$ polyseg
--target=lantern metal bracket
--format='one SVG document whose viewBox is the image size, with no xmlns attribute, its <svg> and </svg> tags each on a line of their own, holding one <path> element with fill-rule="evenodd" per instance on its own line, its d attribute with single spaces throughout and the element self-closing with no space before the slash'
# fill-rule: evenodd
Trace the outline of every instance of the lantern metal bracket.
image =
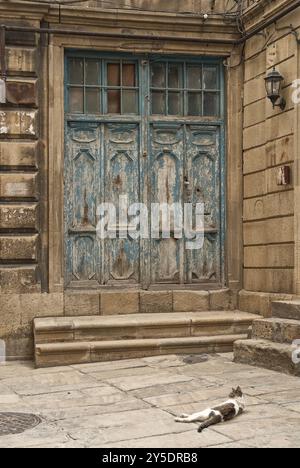
<svg viewBox="0 0 300 468">
<path fill-rule="evenodd" d="M 282 97 L 280 97 L 277 101 L 273 103 L 273 108 L 278 107 L 283 111 L 285 110 L 286 106 L 286 100 Z"/>
</svg>

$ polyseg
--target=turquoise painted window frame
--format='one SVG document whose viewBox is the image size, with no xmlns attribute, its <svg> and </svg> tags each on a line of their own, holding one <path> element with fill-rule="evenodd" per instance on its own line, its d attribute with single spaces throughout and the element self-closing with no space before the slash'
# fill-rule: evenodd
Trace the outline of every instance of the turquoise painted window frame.
<svg viewBox="0 0 300 468">
<path fill-rule="evenodd" d="M 140 116 L 144 114 L 144 95 L 148 95 L 150 100 L 149 114 L 155 116 L 166 116 L 180 118 L 212 118 L 218 121 L 224 119 L 225 94 L 224 89 L 224 83 L 223 60 L 219 58 L 203 57 L 198 57 L 168 56 L 164 57 L 160 56 L 153 58 L 153 56 L 138 56 L 131 54 L 102 53 L 87 51 L 67 51 L 65 63 L 65 112 L 69 115 L 69 89 L 74 86 L 70 84 L 68 63 L 70 58 L 89 59 L 99 60 L 101 68 L 101 81 L 99 86 L 101 98 L 100 111 L 102 106 L 102 111 L 93 115 L 102 116 L 113 115 L 118 116 L 131 115 Z M 183 112 L 180 114 L 169 114 L 168 108 L 166 114 L 152 114 L 151 107 L 152 107 L 151 96 L 152 91 L 151 82 L 151 65 L 155 63 L 172 64 L 184 64 L 183 76 L 184 84 L 183 88 L 178 88 L 178 91 L 183 93 Z M 127 63 L 136 63 L 136 87 L 127 87 L 121 86 L 115 88 L 123 90 L 135 90 L 138 94 L 138 112 L 124 114 L 121 109 L 121 114 L 108 114 L 107 107 L 106 90 L 113 87 L 107 86 L 107 74 L 106 72 L 108 63 L 118 63 L 119 61 Z M 216 67 L 217 71 L 218 89 L 192 89 L 186 86 L 187 80 L 187 66 L 197 65 L 202 67 L 202 71 L 205 65 Z M 205 92 L 210 93 L 219 93 L 219 115 L 204 115 L 204 101 L 203 96 Z M 202 96 L 202 108 L 198 115 L 188 115 L 187 94 L 190 93 L 199 92 Z M 149 61 L 148 73 L 149 73 L 147 83 L 143 83 L 142 77 L 144 77 L 141 62 L 144 60 Z M 94 88 L 98 86 L 82 85 L 84 92 L 84 112 L 76 112 L 75 115 L 80 115 L 84 116 L 89 115 L 86 111 L 86 102 L 85 89 Z M 165 92 L 177 92 L 176 88 L 169 88 L 165 87 Z M 74 87 L 80 87 L 75 84 Z"/>
<path fill-rule="evenodd" d="M 221 71 L 218 63 L 190 60 L 189 59 L 181 61 L 180 59 L 175 60 L 173 59 L 167 59 L 157 60 L 150 63 L 149 72 L 151 111 L 151 115 L 161 115 L 179 117 L 213 117 L 217 118 L 220 116 L 221 108 Z M 169 86 L 169 70 L 172 65 L 181 65 L 181 77 L 182 85 L 178 87 L 173 87 Z M 214 94 L 218 96 L 218 102 L 217 107 L 219 111 L 215 114 L 206 114 L 204 109 L 205 105 L 205 96 L 208 94 Z M 158 65 L 164 65 L 164 78 L 165 86 L 153 86 L 152 79 L 152 68 Z M 204 70 L 209 67 L 216 69 L 216 79 L 217 87 L 209 89 L 204 87 Z M 156 92 L 164 93 L 165 103 L 165 113 L 157 113 L 153 112 L 153 102 L 152 95 Z M 188 84 L 189 77 L 187 72 L 193 67 L 201 70 L 201 87 L 197 88 L 190 87 Z M 169 107 L 169 96 L 172 92 L 180 95 L 180 107 L 182 111 L 181 113 L 171 113 Z M 198 113 L 191 114 L 189 111 L 189 94 L 201 96 L 201 108 Z"/>
</svg>

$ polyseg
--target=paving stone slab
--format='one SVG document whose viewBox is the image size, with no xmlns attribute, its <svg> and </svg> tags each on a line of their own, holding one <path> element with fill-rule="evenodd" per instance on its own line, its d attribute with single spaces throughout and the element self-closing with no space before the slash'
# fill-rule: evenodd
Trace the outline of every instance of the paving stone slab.
<svg viewBox="0 0 300 468">
<path fill-rule="evenodd" d="M 192 381 L 169 384 L 162 384 L 154 385 L 151 387 L 140 389 L 130 391 L 130 395 L 131 394 L 139 398 L 145 398 L 168 394 L 173 393 L 186 393 L 195 390 L 199 390 L 199 388 L 204 388 L 215 387 L 215 384 L 208 384 L 205 380 L 197 379 Z"/>
<path fill-rule="evenodd" d="M 54 396 L 53 393 L 25 396 L 21 399 L 35 411 L 56 410 L 79 407 L 103 405 L 110 405 L 124 400 L 128 398 L 124 392 L 109 386 L 104 387 L 60 392 L 56 392 Z M 55 406 L 53 402 L 55 397 Z"/>
<path fill-rule="evenodd" d="M 36 375 L 45 374 L 56 374 L 60 372 L 64 372 L 64 373 L 72 371 L 72 368 L 67 366 L 63 367 L 48 368 L 44 368 L 36 369 L 32 362 L 27 362 L 25 363 L 17 363 L 13 365 L 0 364 L 0 381 L 5 379 L 12 378 L 18 378 L 22 376 Z"/>
<path fill-rule="evenodd" d="M 187 376 L 179 375 L 172 375 L 171 373 L 163 372 L 157 372 L 150 375 L 136 376 L 134 379 L 131 377 L 115 378 L 107 380 L 107 382 L 121 389 L 121 390 L 128 391 L 146 388 L 156 386 L 184 382 L 188 382 L 192 380 L 192 378 Z"/>
<path fill-rule="evenodd" d="M 113 379 L 120 379 L 124 377 L 128 377 L 151 376 L 157 376 L 157 369 L 145 365 L 144 367 L 139 367 L 128 369 L 119 369 L 109 370 L 97 372 L 93 372 L 92 376 L 96 379 L 103 382 L 112 380 Z"/>
<path fill-rule="evenodd" d="M 142 433 L 144 437 L 150 437 L 173 433 L 180 433 L 190 431 L 190 427 L 175 423 L 173 416 L 158 409 L 145 409 L 147 410 L 133 411 L 130 413 L 122 412 L 109 415 L 95 415 L 94 417 L 70 419 L 59 421 L 56 424 L 70 435 L 74 439 L 83 442 L 88 441 L 90 446 L 94 446 L 139 438 Z"/>
<path fill-rule="evenodd" d="M 220 444 L 230 440 L 226 437 L 209 430 L 206 431 L 198 435 L 196 427 L 192 430 L 178 434 L 170 434 L 124 441 L 107 445 L 97 446 L 101 448 L 172 448 L 177 447 L 177 449 L 186 448 L 205 448 L 212 444 Z"/>
<path fill-rule="evenodd" d="M 28 377 L 12 378 L 4 380 L 5 385 L 20 395 L 34 395 L 44 393 L 52 393 L 67 390 L 71 390 L 84 388 L 101 386 L 101 383 L 89 376 L 85 376 L 78 372 L 75 371 L 63 373 L 64 372 L 45 374 L 35 375 Z"/>
<path fill-rule="evenodd" d="M 282 433 L 276 434 L 262 435 L 241 441 L 215 446 L 211 448 L 221 448 L 225 449 L 234 448 L 262 448 L 266 449 L 275 448 L 300 448 L 300 431 L 293 433 Z"/>
<path fill-rule="evenodd" d="M 152 357 L 144 358 L 142 360 L 145 364 L 151 367 L 162 368 L 182 367 L 186 366 L 186 362 L 184 362 L 184 356 L 170 355 L 168 356 L 156 356 Z"/>
<path fill-rule="evenodd" d="M 0 437 L 0 448 L 26 448 L 32 446 L 44 444 L 50 444 L 52 445 L 71 441 L 64 430 L 58 430 L 56 425 L 45 422 L 35 428 L 27 431 L 22 434 L 16 435 L 11 435 Z"/>
<path fill-rule="evenodd" d="M 131 359 L 129 360 L 115 361 L 85 364 L 73 365 L 71 367 L 83 373 L 88 373 L 86 374 L 97 372 L 105 371 L 109 370 L 127 369 L 131 369 L 141 367 L 145 367 L 145 363 L 143 359 Z"/>
<path fill-rule="evenodd" d="M 168 394 L 146 398 L 143 399 L 155 406 L 165 407 L 182 404 L 204 402 L 209 400 L 221 399 L 221 402 L 227 399 L 230 392 L 232 388 L 230 387 L 226 388 L 222 387 L 216 388 L 205 388 L 201 389 L 201 386 L 198 386 L 198 389 L 193 391 L 187 391 L 180 393 L 176 393 Z M 197 410 L 200 411 L 200 409 Z"/>
<path fill-rule="evenodd" d="M 255 437 L 261 437 L 265 435 L 268 430 L 273 435 L 279 434 L 283 432 L 287 432 L 292 433 L 299 430 L 300 424 L 300 417 L 295 416 L 289 419 L 288 421 L 279 417 L 275 417 L 267 419 L 259 419 L 243 420 L 242 415 L 238 420 L 236 419 L 230 422 L 224 423 L 219 425 L 214 428 L 215 431 L 228 437 L 235 441 L 239 441 Z"/>
<path fill-rule="evenodd" d="M 300 394 L 300 379 L 298 378 L 292 382 L 288 380 L 284 381 L 280 379 L 281 375 L 282 374 L 278 374 L 278 378 L 277 382 L 272 379 L 272 381 L 263 380 L 263 378 L 257 379 L 252 380 L 251 384 L 247 385 L 243 385 L 243 390 L 246 394 L 254 396 L 259 396 L 257 397 L 263 396 L 263 398 L 268 400 L 269 396 L 272 397 L 272 394 L 278 395 L 282 392 L 287 392 L 290 396 L 292 391 L 296 390 L 294 391 L 298 394 Z"/>
<path fill-rule="evenodd" d="M 97 405 L 75 406 L 63 409 L 58 410 L 54 409 L 50 410 L 43 410 L 38 414 L 45 418 L 49 421 L 56 421 L 63 420 L 76 417 L 80 419 L 84 417 L 92 417 L 100 415 L 111 415 L 115 413 L 119 413 L 124 412 L 128 413 L 128 418 L 130 418 L 132 411 L 147 409 L 151 406 L 144 401 L 137 399 L 131 399 L 125 398 L 115 403 L 109 403 L 101 405 Z"/>
<path fill-rule="evenodd" d="M 29 445 L 25 448 L 46 449 L 53 449 L 51 448 L 60 449 L 80 449 L 89 448 L 83 444 L 79 442 L 73 441 L 69 441 L 67 438 L 66 442 L 55 443 L 51 444 L 43 443 L 35 445 Z"/>
<path fill-rule="evenodd" d="M 299 388 L 295 389 L 294 388 L 290 388 L 289 390 L 275 392 L 273 393 L 269 393 L 264 396 L 264 398 L 270 402 L 272 402 L 280 404 L 290 403 L 292 402 L 296 403 L 300 402 L 300 390 Z"/>
</svg>

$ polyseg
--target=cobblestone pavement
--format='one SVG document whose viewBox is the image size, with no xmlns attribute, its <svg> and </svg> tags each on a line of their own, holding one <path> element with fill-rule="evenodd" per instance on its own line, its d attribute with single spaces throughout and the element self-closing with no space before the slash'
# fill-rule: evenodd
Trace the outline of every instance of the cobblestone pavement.
<svg viewBox="0 0 300 468">
<path fill-rule="evenodd" d="M 52 447 L 157 448 L 197 448 L 214 447 L 218 448 L 263 447 L 300 447 L 300 378 L 292 377 L 261 369 L 233 363 L 231 354 L 188 357 L 176 356 L 160 357 L 36 370 L 31 363 L 14 363 L 0 364 L 0 412 L 15 412 L 36 414 L 42 418 L 41 424 L 21 434 L 0 436 L 0 447 Z M 174 415 L 197 411 L 223 401 L 232 387 L 241 385 L 246 395 L 247 412 L 233 421 L 220 425 L 198 434 L 196 425 L 182 425 L 174 422 Z"/>
</svg>

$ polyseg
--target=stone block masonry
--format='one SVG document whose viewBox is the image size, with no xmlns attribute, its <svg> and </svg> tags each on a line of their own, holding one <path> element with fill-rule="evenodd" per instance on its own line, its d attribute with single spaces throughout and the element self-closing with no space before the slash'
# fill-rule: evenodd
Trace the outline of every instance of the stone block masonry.
<svg viewBox="0 0 300 468">
<path fill-rule="evenodd" d="M 46 189 L 44 170 L 47 158 L 44 141 L 43 121 L 45 117 L 43 109 L 44 88 L 42 92 L 44 74 L 43 65 L 43 40 L 36 34 L 6 33 L 7 103 L 0 105 L 0 309 L 1 313 L 0 328 L 0 339 L 5 340 L 8 358 L 31 358 L 33 349 L 32 318 L 37 315 L 56 314 L 63 314 L 63 297 L 59 301 L 56 295 L 42 294 L 45 287 L 47 265 L 43 256 L 43 233 L 45 229 L 41 213 L 46 207 Z M 19 25 L 36 27 L 41 24 L 29 12 L 27 20 L 21 19 Z M 16 19 L 14 25 L 19 24 Z"/>
<path fill-rule="evenodd" d="M 297 184 L 297 130 L 297 108 L 292 101 L 293 83 L 299 77 L 298 62 L 298 47 L 297 42 L 286 26 L 291 23 L 296 30 L 300 23 L 300 8 L 279 21 L 276 27 L 272 25 L 267 32 L 269 39 L 267 45 L 264 37 L 257 35 L 247 41 L 245 49 L 244 78 L 243 164 L 244 180 L 244 211 L 243 215 L 244 235 L 244 289 L 255 292 L 289 294 L 295 293 L 296 260 L 295 241 L 298 234 L 295 230 L 295 219 L 297 211 L 297 194 L 295 188 Z M 264 79 L 266 75 L 274 66 L 284 77 L 282 96 L 286 99 L 287 105 L 284 111 L 277 107 L 273 109 L 272 105 L 266 97 Z M 290 185 L 282 186 L 277 184 L 278 171 L 282 165 L 289 166 L 293 176 Z M 261 5 L 266 11 L 260 13 L 261 17 L 271 15 L 279 2 L 274 1 Z"/>
</svg>

